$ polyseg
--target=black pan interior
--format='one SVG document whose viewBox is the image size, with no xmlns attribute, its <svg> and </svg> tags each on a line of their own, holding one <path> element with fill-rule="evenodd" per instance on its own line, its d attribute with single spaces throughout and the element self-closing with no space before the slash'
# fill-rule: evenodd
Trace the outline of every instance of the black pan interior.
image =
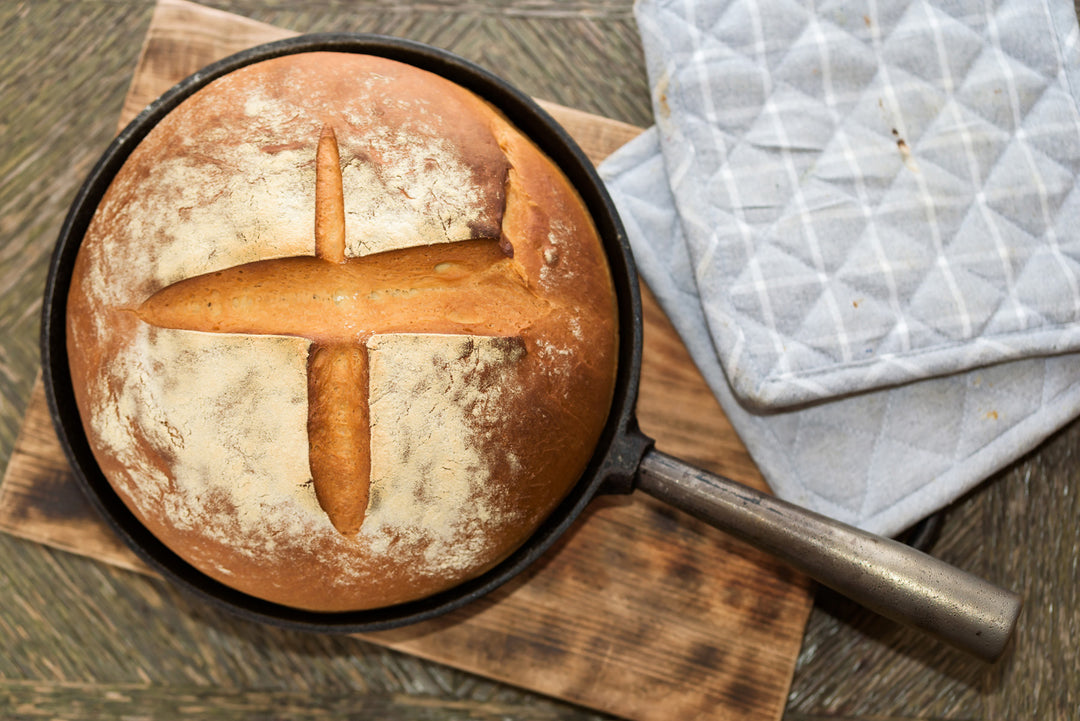
<svg viewBox="0 0 1080 721">
<path fill-rule="evenodd" d="M 302 36 L 246 50 L 214 64 L 185 79 L 148 107 L 119 134 L 92 170 L 66 217 L 52 258 L 43 305 L 41 345 L 44 384 L 53 421 L 76 478 L 95 507 L 119 535 L 151 568 L 202 600 L 252 620 L 287 627 L 326 632 L 364 632 L 384 629 L 424 620 L 462 606 L 501 585 L 532 563 L 569 527 L 597 492 L 629 492 L 639 459 L 650 441 L 638 433 L 634 411 L 641 360 L 642 313 L 637 275 L 624 232 L 615 209 L 590 161 L 564 130 L 530 99 L 496 76 L 448 52 L 401 39 L 368 35 L 319 34 Z M 181 559 L 150 534 L 119 499 L 98 468 L 83 431 L 74 398 L 65 342 L 65 310 L 74 261 L 83 236 L 114 174 L 154 125 L 188 96 L 213 80 L 243 66 L 282 55 L 317 51 L 332 51 L 370 54 L 397 60 L 428 70 L 466 87 L 495 105 L 550 156 L 572 181 L 588 207 L 604 242 L 618 297 L 620 348 L 615 396 L 606 427 L 587 470 L 569 496 L 518 551 L 485 575 L 442 593 L 421 600 L 373 610 L 339 613 L 309 612 L 266 602 L 236 591 L 209 578 Z"/>
</svg>

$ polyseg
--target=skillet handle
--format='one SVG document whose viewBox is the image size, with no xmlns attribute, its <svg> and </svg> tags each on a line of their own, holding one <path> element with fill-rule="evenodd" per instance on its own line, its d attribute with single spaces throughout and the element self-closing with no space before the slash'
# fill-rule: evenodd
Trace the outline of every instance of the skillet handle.
<svg viewBox="0 0 1080 721">
<path fill-rule="evenodd" d="M 879 614 L 922 630 L 991 663 L 1001 656 L 1014 629 L 1022 604 L 1022 598 L 899 542 L 876 536 L 697 468 L 654 449 L 644 454 L 637 473 L 637 488 L 697 518 L 726 531 L 779 558 L 801 572 Z"/>
</svg>

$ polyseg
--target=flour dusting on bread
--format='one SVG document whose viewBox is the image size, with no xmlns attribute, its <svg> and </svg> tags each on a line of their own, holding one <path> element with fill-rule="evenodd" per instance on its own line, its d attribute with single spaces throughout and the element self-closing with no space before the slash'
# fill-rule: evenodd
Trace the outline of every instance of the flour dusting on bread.
<svg viewBox="0 0 1080 721">
<path fill-rule="evenodd" d="M 489 104 L 449 81 L 384 58 L 334 53 L 304 53 L 257 63 L 207 85 L 162 120 L 131 154 L 101 202 L 78 255 L 68 302 L 68 356 L 80 412 L 98 464 L 123 501 L 155 536 L 196 568 L 235 589 L 277 603 L 320 612 L 373 608 L 424 598 L 484 573 L 512 553 L 565 497 L 589 462 L 612 398 L 618 337 L 613 290 L 600 239 L 578 195 L 556 166 Z M 353 339 L 368 357 L 366 397 L 370 418 L 370 495 L 365 520 L 354 536 L 337 531 L 315 497 L 310 462 L 308 351 L 318 338 L 157 326 L 138 314 L 144 303 L 168 287 L 209 273 L 248 273 L 248 263 L 314 255 L 315 161 L 320 132 L 329 124 L 338 140 L 343 191 L 347 259 L 394 263 L 393 250 L 485 244 L 498 256 L 497 271 L 479 275 L 476 286 L 458 286 L 462 299 L 422 332 L 364 332 Z M 438 287 L 461 269 L 451 262 L 432 262 L 430 268 L 408 266 L 418 284 L 401 284 L 401 304 L 425 298 L 416 288 Z M 504 289 L 512 285 L 531 299 L 523 313 Z M 340 287 L 317 287 L 311 295 L 336 298 Z M 215 312 L 213 290 L 203 305 Z"/>
<path fill-rule="evenodd" d="M 524 353 L 523 344 L 512 339 L 428 334 L 379 336 L 368 343 L 371 361 L 371 387 L 379 391 L 371 398 L 372 500 L 363 534 L 386 539 L 395 528 L 399 543 L 422 544 L 427 573 L 463 568 L 481 553 L 490 528 L 503 524 L 517 512 L 490 476 L 493 464 L 486 454 L 497 453 L 513 464 L 513 445 L 485 442 L 481 428 L 501 426 L 510 407 L 505 396 L 517 390 L 505 382 Z"/>
</svg>

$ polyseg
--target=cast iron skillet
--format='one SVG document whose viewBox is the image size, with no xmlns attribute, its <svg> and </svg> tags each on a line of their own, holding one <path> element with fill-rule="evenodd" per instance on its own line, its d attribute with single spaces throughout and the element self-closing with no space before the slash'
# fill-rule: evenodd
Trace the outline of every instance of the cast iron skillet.
<svg viewBox="0 0 1080 721">
<path fill-rule="evenodd" d="M 94 505 L 129 546 L 153 569 L 197 596 L 247 618 L 276 625 L 326 632 L 367 632 L 425 620 L 467 604 L 509 580 L 545 552 L 597 494 L 628 493 L 637 488 L 764 548 L 821 582 L 884 615 L 912 624 L 990 661 L 1000 656 L 1012 631 L 1021 603 L 1019 598 L 897 542 L 866 534 L 695 468 L 653 449 L 651 440 L 640 432 L 634 415 L 642 347 L 642 314 L 637 275 L 626 238 L 614 206 L 590 163 L 567 133 L 529 98 L 495 76 L 454 55 L 417 43 L 375 35 L 307 35 L 250 49 L 212 65 L 182 81 L 135 118 L 111 144 L 85 181 L 67 216 L 52 259 L 44 301 L 41 347 L 45 385 L 52 419 L 75 474 Z M 202 574 L 168 549 L 142 526 L 114 492 L 96 464 L 80 422 L 69 373 L 65 336 L 66 299 L 75 258 L 85 231 L 114 174 L 149 130 L 184 99 L 211 81 L 245 65 L 282 55 L 314 51 L 356 52 L 386 57 L 434 72 L 469 89 L 495 105 L 558 164 L 575 185 L 589 209 L 603 239 L 618 295 L 620 352 L 614 400 L 605 429 L 586 472 L 567 497 L 520 549 L 489 573 L 432 597 L 380 609 L 340 613 L 310 612 L 270 603 L 238 592 Z"/>
</svg>

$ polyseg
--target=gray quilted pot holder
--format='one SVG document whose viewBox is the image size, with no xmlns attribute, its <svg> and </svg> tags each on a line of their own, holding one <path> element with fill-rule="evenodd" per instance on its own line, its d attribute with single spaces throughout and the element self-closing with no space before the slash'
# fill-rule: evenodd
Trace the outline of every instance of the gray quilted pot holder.
<svg viewBox="0 0 1080 721">
<path fill-rule="evenodd" d="M 1061 0 L 988 2 L 797 2 L 793 0 L 641 1 L 636 8 L 653 94 L 655 127 L 611 157 L 601 168 L 630 235 L 642 274 L 659 298 L 775 492 L 791 500 L 880 533 L 895 533 L 950 501 L 1036 444 L 1080 411 L 1080 322 L 1080 114 L 1072 87 L 1079 80 L 1080 40 L 1073 3 Z"/>
</svg>

